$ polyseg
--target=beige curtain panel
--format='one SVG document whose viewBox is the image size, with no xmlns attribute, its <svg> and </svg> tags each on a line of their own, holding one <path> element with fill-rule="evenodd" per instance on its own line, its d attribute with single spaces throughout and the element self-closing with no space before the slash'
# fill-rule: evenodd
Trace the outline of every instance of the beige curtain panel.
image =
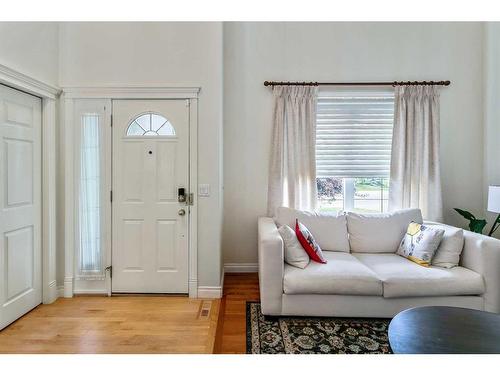
<svg viewBox="0 0 500 375">
<path fill-rule="evenodd" d="M 318 87 L 314 86 L 276 86 L 273 88 L 274 104 L 273 129 L 269 175 L 268 196 L 268 216 L 274 216 L 277 207 L 284 206 L 298 209 L 311 210 L 315 208 L 316 202 L 316 176 L 315 153 L 316 121 L 316 107 Z"/>
<path fill-rule="evenodd" d="M 421 209 L 425 220 L 442 221 L 442 197 L 440 176 L 439 141 L 440 136 L 439 121 L 439 86 L 396 86 L 395 91 L 395 112 L 392 145 L 389 199 L 389 210 L 393 210 L 412 207 Z"/>
</svg>

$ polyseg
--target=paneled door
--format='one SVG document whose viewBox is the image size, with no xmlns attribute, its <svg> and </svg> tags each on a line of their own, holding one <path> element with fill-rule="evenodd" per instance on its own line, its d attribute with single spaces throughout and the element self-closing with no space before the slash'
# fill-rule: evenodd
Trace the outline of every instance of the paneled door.
<svg viewBox="0 0 500 375">
<path fill-rule="evenodd" d="M 41 99 L 0 84 L 0 236 L 0 330 L 41 303 L 42 291 L 41 256 L 41 116 Z"/>
<path fill-rule="evenodd" d="M 189 108 L 186 100 L 114 100 L 113 106 L 112 221 L 112 289 L 113 293 L 188 293 L 188 208 L 180 195 L 186 195 L 189 184 Z"/>
</svg>

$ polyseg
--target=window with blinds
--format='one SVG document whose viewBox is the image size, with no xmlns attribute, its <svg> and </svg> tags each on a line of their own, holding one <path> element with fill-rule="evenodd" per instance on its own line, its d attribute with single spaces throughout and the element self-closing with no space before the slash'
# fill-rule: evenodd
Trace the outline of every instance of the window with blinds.
<svg viewBox="0 0 500 375">
<path fill-rule="evenodd" d="M 318 204 L 320 211 L 330 211 L 347 210 L 363 212 L 383 212 L 387 210 L 392 136 L 394 116 L 394 96 L 392 92 L 340 92 L 320 93 L 317 106 L 316 164 L 317 172 Z"/>
<path fill-rule="evenodd" d="M 341 177 L 345 178 L 368 177 L 389 177 L 394 108 L 394 93 L 382 92 L 368 92 L 366 93 L 346 93 L 324 94 L 318 98 L 317 111 L 316 164 L 318 177 Z"/>
</svg>

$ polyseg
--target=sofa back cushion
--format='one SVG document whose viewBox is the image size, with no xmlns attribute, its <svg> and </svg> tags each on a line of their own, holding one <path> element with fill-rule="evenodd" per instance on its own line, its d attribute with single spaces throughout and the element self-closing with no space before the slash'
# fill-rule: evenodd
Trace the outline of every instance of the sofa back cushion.
<svg viewBox="0 0 500 375">
<path fill-rule="evenodd" d="M 460 261 L 460 257 L 464 246 L 464 233 L 463 229 L 439 223 L 427 222 L 425 224 L 432 227 L 443 229 L 445 232 L 442 240 L 432 260 L 432 265 L 434 266 L 446 268 L 452 268 L 458 266 Z"/>
<path fill-rule="evenodd" d="M 396 253 L 400 243 L 404 236 L 409 224 L 413 221 L 421 224 L 423 220 L 420 209 L 406 209 L 390 213 L 372 214 L 364 214 L 351 212 L 347 212 L 347 225 L 351 252 L 366 253 Z"/>
<path fill-rule="evenodd" d="M 287 225 L 294 229 L 296 218 L 305 225 L 312 234 L 319 245 L 325 251 L 336 251 L 349 252 L 349 243 L 348 238 L 346 217 L 344 213 L 335 215 L 304 211 L 297 210 L 285 207 L 279 207 L 276 211 L 276 215 L 275 220 L 278 226 Z"/>
</svg>

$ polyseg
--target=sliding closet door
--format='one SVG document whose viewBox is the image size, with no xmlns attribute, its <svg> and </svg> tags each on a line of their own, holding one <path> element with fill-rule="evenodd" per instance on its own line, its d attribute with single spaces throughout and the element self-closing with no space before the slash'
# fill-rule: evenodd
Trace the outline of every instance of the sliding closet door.
<svg viewBox="0 0 500 375">
<path fill-rule="evenodd" d="M 41 289 L 42 285 L 41 262 L 41 99 L 25 93 L 0 85 L 0 253 L 0 330 L 41 303 Z"/>
</svg>

